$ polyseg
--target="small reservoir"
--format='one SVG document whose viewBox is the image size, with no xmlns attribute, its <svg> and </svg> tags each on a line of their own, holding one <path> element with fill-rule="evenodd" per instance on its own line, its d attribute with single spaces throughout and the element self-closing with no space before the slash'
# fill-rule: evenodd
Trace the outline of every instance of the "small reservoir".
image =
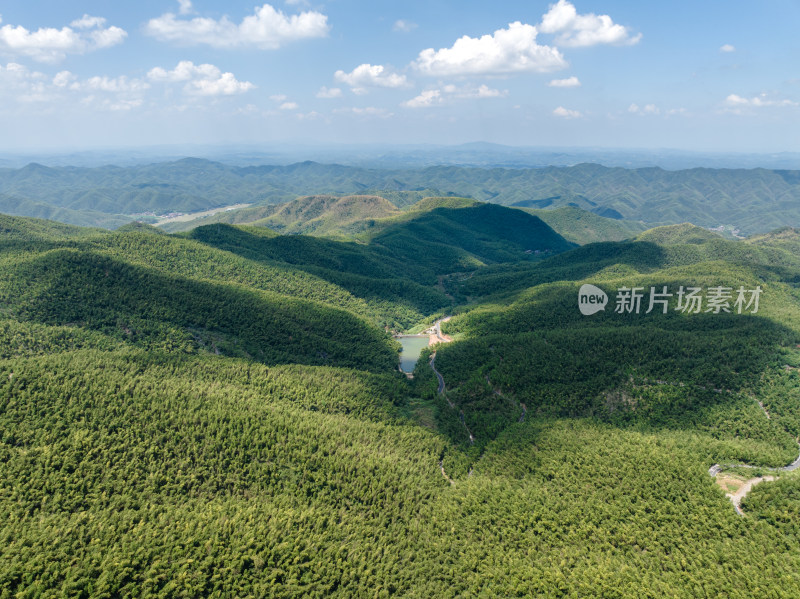
<svg viewBox="0 0 800 599">
<path fill-rule="evenodd" d="M 429 343 L 429 335 L 402 335 L 395 338 L 402 344 L 402 350 L 400 354 L 400 369 L 406 373 L 411 373 L 414 369 L 423 348 L 427 347 Z"/>
</svg>

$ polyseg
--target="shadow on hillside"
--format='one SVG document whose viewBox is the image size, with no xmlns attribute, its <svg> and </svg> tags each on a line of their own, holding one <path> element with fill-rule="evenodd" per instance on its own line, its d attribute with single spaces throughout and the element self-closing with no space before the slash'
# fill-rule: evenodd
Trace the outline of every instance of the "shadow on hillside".
<svg viewBox="0 0 800 599">
<path fill-rule="evenodd" d="M 207 338 L 201 344 L 212 344 L 223 353 L 246 356 L 267 364 L 291 363 L 342 366 L 387 372 L 396 366 L 397 357 L 383 333 L 346 311 L 312 302 L 244 289 L 238 286 L 203 282 L 172 276 L 89 252 L 61 250 L 48 253 L 18 267 L 11 280 L 20 281 L 14 310 L 22 320 L 61 325 L 70 324 L 101 332 L 124 341 L 150 348 L 183 351 L 195 345 L 191 336 Z"/>
<path fill-rule="evenodd" d="M 559 253 L 574 247 L 539 218 L 526 212 L 494 204 L 479 205 L 455 208 L 441 207 L 420 213 L 411 213 L 408 218 L 390 225 L 372 238 L 372 243 L 388 248 L 406 260 L 429 264 L 440 275 L 463 270 L 467 257 L 485 264 L 528 261 L 543 253 Z"/>
<path fill-rule="evenodd" d="M 385 250 L 352 243 L 299 235 L 277 236 L 262 236 L 239 228 L 226 225 L 210 225 L 195 229 L 188 234 L 190 238 L 215 248 L 233 253 L 247 259 L 307 272 L 338 286 L 367 301 L 387 302 L 410 307 L 424 314 L 432 313 L 450 304 L 450 300 L 441 292 L 429 286 L 437 282 L 432 270 L 407 264 L 401 259 Z"/>
<path fill-rule="evenodd" d="M 630 241 L 621 242 L 601 242 L 585 245 L 545 259 L 539 262 L 508 267 L 491 267 L 456 285 L 453 292 L 465 297 L 479 298 L 498 293 L 506 294 L 546 283 L 561 281 L 573 281 L 586 279 L 609 268 L 615 268 L 620 276 L 632 274 L 645 273 L 662 268 L 667 264 L 669 257 L 664 247 L 652 242 Z M 612 270 L 607 275 L 615 275 Z"/>
<path fill-rule="evenodd" d="M 611 300 L 606 310 L 587 317 L 578 312 L 578 283 L 558 283 L 530 291 L 512 309 L 476 311 L 453 323 L 464 338 L 438 349 L 436 363 L 451 390 L 450 398 L 463 410 L 477 439 L 483 429 L 485 439 L 497 436 L 493 431 L 513 425 L 514 418 L 506 415 L 500 428 L 492 415 L 507 412 L 509 400 L 526 403 L 528 417 L 593 418 L 623 427 L 686 430 L 701 429 L 713 435 L 740 427 L 744 436 L 752 435 L 761 440 L 778 439 L 788 453 L 796 452 L 796 446 L 775 421 L 764 418 L 750 392 L 760 384 L 763 373 L 780 367 L 786 361 L 782 354 L 800 341 L 797 331 L 761 315 L 729 313 L 682 313 L 671 307 L 665 315 L 659 308 L 648 315 L 646 297 L 640 314 L 615 312 L 611 286 L 604 286 Z M 687 282 L 654 276 L 653 284 L 666 285 L 672 290 Z M 762 309 L 771 298 L 761 297 Z M 737 287 L 737 281 L 719 281 Z"/>
</svg>

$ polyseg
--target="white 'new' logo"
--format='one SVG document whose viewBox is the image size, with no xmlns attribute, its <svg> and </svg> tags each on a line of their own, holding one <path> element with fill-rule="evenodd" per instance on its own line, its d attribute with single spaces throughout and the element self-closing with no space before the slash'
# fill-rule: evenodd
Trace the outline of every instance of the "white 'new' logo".
<svg viewBox="0 0 800 599">
<path fill-rule="evenodd" d="M 602 289 L 590 284 L 583 284 L 579 290 L 579 309 L 582 314 L 588 316 L 596 313 L 604 309 L 608 301 L 608 296 Z"/>
</svg>

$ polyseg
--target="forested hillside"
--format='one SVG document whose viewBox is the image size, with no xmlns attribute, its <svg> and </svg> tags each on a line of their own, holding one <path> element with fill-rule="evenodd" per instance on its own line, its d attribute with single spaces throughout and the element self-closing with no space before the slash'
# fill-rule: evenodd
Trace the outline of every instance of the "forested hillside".
<svg viewBox="0 0 800 599">
<path fill-rule="evenodd" d="M 765 232 L 784 225 L 800 226 L 800 174 L 796 171 L 759 169 L 695 169 L 668 171 L 658 168 L 610 168 L 594 164 L 539 168 L 485 168 L 446 166 L 411 169 L 373 169 L 307 162 L 283 166 L 259 166 L 237 167 L 190 157 L 179 161 L 127 167 L 48 167 L 34 163 L 19 169 L 0 169 L 0 212 L 49 218 L 71 223 L 114 228 L 131 219 L 151 219 L 171 213 L 190 213 L 239 204 L 253 204 L 240 214 L 223 214 L 211 219 L 236 225 L 272 217 L 273 210 L 266 207 L 310 195 L 378 195 L 402 209 L 425 196 L 464 196 L 480 201 L 531 208 L 577 207 L 608 218 L 641 221 L 651 226 L 687 222 L 706 227 L 728 225 L 745 235 Z M 281 216 L 274 224 L 284 224 Z"/>
<path fill-rule="evenodd" d="M 282 216 L 287 229 L 305 221 L 342 239 L 280 234 L 266 227 L 211 224 L 173 235 L 140 223 L 112 232 L 0 215 L 0 596 L 371 597 L 795 597 L 800 595 L 800 553 L 796 546 L 800 471 L 774 470 L 797 459 L 800 430 L 800 234 L 792 228 L 734 242 L 692 225 L 669 226 L 577 247 L 525 210 L 451 197 L 431 197 L 397 212 L 376 198 L 369 228 L 337 198 L 307 199 Z M 454 340 L 425 349 L 411 379 L 397 371 L 399 345 L 388 331 L 424 328 L 450 314 L 441 329 Z M 779 480 L 762 483 L 745 498 L 740 516 L 708 469 L 716 464 L 727 478 L 769 473 Z M 591 283 L 609 298 L 604 310 L 585 316 L 579 310 L 579 288 Z M 566 216 L 605 237 L 624 231 L 583 212 Z M 625 303 L 625 292 L 639 289 L 641 304 Z"/>
<path fill-rule="evenodd" d="M 634 237 L 648 227 L 640 222 L 616 219 L 600 216 L 590 211 L 571 206 L 564 206 L 559 208 L 545 209 L 525 208 L 526 211 L 538 217 L 566 239 L 580 245 L 604 241 L 619 241 Z"/>
<path fill-rule="evenodd" d="M 367 230 L 374 225 L 374 220 L 399 214 L 399 210 L 385 198 L 374 196 L 311 196 L 298 199 L 275 207 L 274 212 L 268 216 L 250 223 L 254 226 L 264 226 L 283 233 L 294 233 L 330 236 L 351 236 Z"/>
</svg>

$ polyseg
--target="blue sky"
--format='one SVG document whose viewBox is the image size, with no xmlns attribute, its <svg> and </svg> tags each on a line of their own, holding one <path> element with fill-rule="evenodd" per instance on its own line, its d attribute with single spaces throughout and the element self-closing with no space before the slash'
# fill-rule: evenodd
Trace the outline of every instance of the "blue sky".
<svg viewBox="0 0 800 599">
<path fill-rule="evenodd" d="M 514 2 L 429 0 L 419 3 L 291 0 L 267 4 L 232 0 L 24 2 L 0 1 L 0 150 L 89 148 L 198 143 L 278 145 L 282 143 L 457 143 L 485 141 L 515 145 L 668 148 L 701 151 L 800 152 L 800 4 L 796 0 L 659 2 L 569 0 Z"/>
</svg>

